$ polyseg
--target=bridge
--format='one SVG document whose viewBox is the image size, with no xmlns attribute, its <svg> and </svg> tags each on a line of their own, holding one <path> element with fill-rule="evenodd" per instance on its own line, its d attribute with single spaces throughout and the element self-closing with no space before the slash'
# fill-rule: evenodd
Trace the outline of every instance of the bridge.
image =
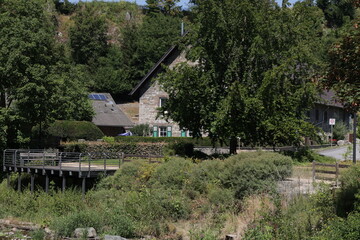
<svg viewBox="0 0 360 240">
<path fill-rule="evenodd" d="M 30 189 L 32 194 L 34 191 L 34 182 L 36 175 L 45 175 L 45 192 L 49 191 L 49 180 L 51 176 L 57 176 L 62 178 L 62 190 L 66 190 L 66 180 L 70 177 L 74 177 L 82 179 L 82 193 L 85 194 L 86 188 L 86 179 L 95 178 L 99 177 L 101 175 L 113 175 L 117 169 L 118 170 L 123 163 L 136 159 L 147 159 L 150 163 L 159 162 L 159 158 L 164 156 L 150 156 L 126 154 L 119 152 L 88 152 L 84 153 L 74 152 L 60 152 L 57 150 L 29 149 L 6 149 L 3 153 L 3 171 L 8 173 L 7 177 L 8 186 L 10 182 L 10 175 L 9 173 L 14 172 L 18 173 L 18 185 L 17 189 L 21 191 L 21 174 L 26 173 L 30 174 Z"/>
</svg>

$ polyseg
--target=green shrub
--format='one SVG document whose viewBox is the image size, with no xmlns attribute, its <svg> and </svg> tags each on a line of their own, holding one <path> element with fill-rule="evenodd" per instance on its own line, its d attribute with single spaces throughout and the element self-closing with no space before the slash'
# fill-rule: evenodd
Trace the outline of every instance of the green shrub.
<svg viewBox="0 0 360 240">
<path fill-rule="evenodd" d="M 176 143 L 172 143 L 166 146 L 165 149 L 164 153 L 171 156 L 175 155 L 183 157 L 189 157 L 193 156 L 194 152 L 194 146 L 192 143 L 182 142 L 178 142 Z"/>
<path fill-rule="evenodd" d="M 100 139 L 105 136 L 104 135 L 100 129 L 94 124 L 90 122 L 82 121 L 74 121 L 58 120 L 51 124 L 47 130 L 48 134 L 55 137 L 59 137 L 65 140 L 74 140 L 78 139 L 93 140 Z"/>
<path fill-rule="evenodd" d="M 139 136 L 146 137 L 151 135 L 151 129 L 149 125 L 150 124 L 141 124 L 134 126 L 131 130 L 131 131 L 135 136 Z"/>
<path fill-rule="evenodd" d="M 344 122 L 340 121 L 337 121 L 333 128 L 333 139 L 339 140 L 343 140 L 348 132 L 349 131 L 348 128 Z"/>
<path fill-rule="evenodd" d="M 225 164 L 224 169 L 220 176 L 222 184 L 227 188 L 231 188 L 235 190 L 235 196 L 240 199 L 247 195 L 247 194 L 262 191 L 273 191 L 275 186 L 275 181 L 280 180 L 291 175 L 292 169 L 292 162 L 291 158 L 276 153 L 266 152 L 253 152 L 251 153 L 244 153 L 232 156 L 225 160 Z"/>
<path fill-rule="evenodd" d="M 360 239 L 360 212 L 354 212 L 349 214 L 349 215 L 346 219 L 338 218 L 335 219 L 328 224 L 314 239 L 323 240 L 337 240 L 341 239 L 348 240 L 356 240 Z"/>
<path fill-rule="evenodd" d="M 325 156 L 320 155 L 312 150 L 306 147 L 302 147 L 295 151 L 285 151 L 281 153 L 287 156 L 290 156 L 294 161 L 302 163 L 303 162 L 313 162 L 311 161 L 321 162 L 326 163 L 324 162 L 331 163 L 335 163 L 336 161 L 337 160 L 331 157 Z"/>
<path fill-rule="evenodd" d="M 131 143 L 133 142 L 125 143 L 121 142 L 121 143 L 115 142 L 117 143 L 95 142 L 86 142 L 82 143 L 74 142 L 67 142 L 60 146 L 61 151 L 74 152 L 122 152 L 126 154 L 147 155 L 163 155 L 164 143 Z"/>
<path fill-rule="evenodd" d="M 341 186 L 341 188 L 337 196 L 337 214 L 340 216 L 346 216 L 347 214 L 355 209 L 356 204 L 360 204 L 360 199 L 357 198 L 357 195 L 360 194 L 360 165 L 355 165 L 353 166 L 352 166 L 343 173 L 340 178 Z"/>
<path fill-rule="evenodd" d="M 161 185 L 166 188 L 173 189 L 182 189 L 186 181 L 189 177 L 189 172 L 192 167 L 193 163 L 187 160 L 180 158 L 171 158 L 170 160 L 162 164 L 156 169 L 151 178 L 150 181 L 152 184 Z"/>
<path fill-rule="evenodd" d="M 83 228 L 92 227 L 96 229 L 97 233 L 102 233 L 102 229 L 104 220 L 100 214 L 95 210 L 84 210 L 77 212 L 71 213 L 65 216 L 59 217 L 54 220 L 51 225 L 51 228 L 55 230 L 58 235 L 64 237 L 71 237 L 76 228 Z"/>
</svg>

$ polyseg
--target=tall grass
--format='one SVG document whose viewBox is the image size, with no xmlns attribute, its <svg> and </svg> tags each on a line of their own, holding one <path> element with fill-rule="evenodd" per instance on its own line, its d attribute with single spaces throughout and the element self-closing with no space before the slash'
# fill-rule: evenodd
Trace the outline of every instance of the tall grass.
<svg viewBox="0 0 360 240">
<path fill-rule="evenodd" d="M 218 238 L 227 218 L 241 211 L 241 203 L 243 198 L 253 193 L 272 192 L 277 181 L 291 174 L 291 159 L 280 154 L 260 152 L 242 154 L 223 160 L 211 160 L 195 163 L 191 160 L 180 158 L 170 158 L 163 164 L 150 164 L 143 161 L 126 163 L 112 176 L 104 178 L 97 184 L 96 188 L 88 192 L 84 201 L 77 190 L 67 190 L 63 193 L 53 189 L 49 194 L 39 191 L 32 195 L 27 189 L 21 193 L 7 188 L 4 181 L 0 186 L 0 217 L 5 218 L 10 216 L 51 227 L 60 236 L 71 236 L 76 227 L 94 227 L 99 234 L 112 234 L 127 237 L 137 237 L 149 235 L 159 238 L 173 237 L 178 238 L 175 225 L 180 221 L 207 222 L 205 226 L 190 230 L 189 236 L 194 239 L 199 239 L 203 236 L 208 239 Z"/>
</svg>

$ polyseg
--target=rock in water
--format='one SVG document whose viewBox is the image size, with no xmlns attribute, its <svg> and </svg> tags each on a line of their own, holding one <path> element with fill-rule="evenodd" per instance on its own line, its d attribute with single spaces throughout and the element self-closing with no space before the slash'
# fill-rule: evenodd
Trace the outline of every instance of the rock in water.
<svg viewBox="0 0 360 240">
<path fill-rule="evenodd" d="M 90 238 L 96 238 L 97 236 L 96 230 L 92 227 L 88 228 L 76 228 L 74 232 L 74 237 L 79 238 L 83 238 L 84 234 L 87 234 L 87 237 Z"/>
</svg>

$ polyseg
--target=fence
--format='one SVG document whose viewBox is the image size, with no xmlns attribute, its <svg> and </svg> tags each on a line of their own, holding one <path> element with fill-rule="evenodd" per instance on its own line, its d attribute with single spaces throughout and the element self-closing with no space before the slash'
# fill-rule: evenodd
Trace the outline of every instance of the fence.
<svg viewBox="0 0 360 240">
<path fill-rule="evenodd" d="M 337 187 L 339 183 L 339 181 L 340 169 L 349 167 L 349 165 L 339 164 L 339 162 L 336 162 L 336 164 L 334 164 L 320 163 L 313 161 L 312 166 L 312 177 L 314 181 L 317 179 L 335 181 Z"/>
</svg>

